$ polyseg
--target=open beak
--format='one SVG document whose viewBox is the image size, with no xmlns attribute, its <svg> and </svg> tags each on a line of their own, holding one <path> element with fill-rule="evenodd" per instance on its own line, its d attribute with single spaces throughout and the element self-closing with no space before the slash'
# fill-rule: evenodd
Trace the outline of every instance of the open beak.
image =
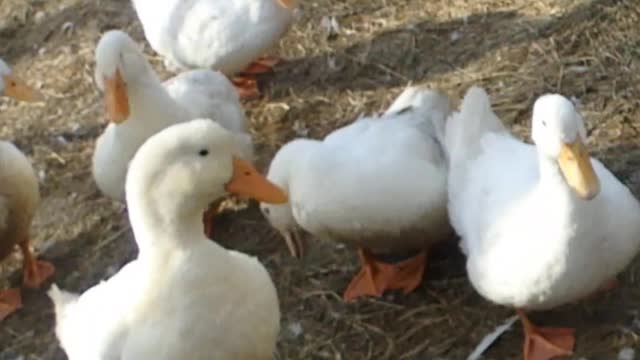
<svg viewBox="0 0 640 360">
<path fill-rule="evenodd" d="M 293 8 L 294 4 L 294 0 L 278 0 L 278 2 L 282 7 L 290 9 Z"/>
<path fill-rule="evenodd" d="M 38 91 L 28 85 L 21 79 L 14 75 L 10 74 L 3 77 L 3 81 L 5 85 L 4 94 L 5 95 L 20 101 L 31 102 L 36 102 L 44 100 L 44 96 Z"/>
<path fill-rule="evenodd" d="M 302 236 L 301 232 L 296 230 L 289 230 L 285 231 L 281 231 L 281 233 L 284 238 L 291 255 L 298 259 L 302 259 L 306 254 L 306 242 Z"/>
<path fill-rule="evenodd" d="M 567 144 L 563 144 L 557 161 L 563 174 L 565 179 L 570 187 L 584 200 L 591 200 L 600 192 L 600 183 L 591 163 L 590 157 L 582 141 L 578 138 L 573 143 Z"/>
<path fill-rule="evenodd" d="M 268 180 L 255 169 L 248 161 L 235 157 L 233 159 L 233 174 L 231 180 L 224 186 L 227 192 L 241 196 L 251 197 L 260 202 L 275 204 L 282 204 L 287 202 L 288 198 L 282 190 Z"/>
<path fill-rule="evenodd" d="M 119 69 L 117 69 L 113 77 L 104 76 L 105 96 L 105 103 L 108 116 L 111 122 L 119 124 L 125 121 L 129 116 L 130 110 L 126 85 L 122 77 Z"/>
</svg>

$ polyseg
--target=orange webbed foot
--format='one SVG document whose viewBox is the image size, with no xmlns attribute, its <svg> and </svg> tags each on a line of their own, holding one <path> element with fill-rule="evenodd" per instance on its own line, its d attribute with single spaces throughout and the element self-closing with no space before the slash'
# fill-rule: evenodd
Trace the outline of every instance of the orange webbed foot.
<svg viewBox="0 0 640 360">
<path fill-rule="evenodd" d="M 362 265 L 360 272 L 356 275 L 348 286 L 343 295 L 343 299 L 348 302 L 352 301 L 363 296 L 371 296 L 380 297 L 388 290 L 402 290 L 405 294 L 414 290 L 421 284 L 425 271 L 427 253 L 423 252 L 406 260 L 393 264 L 383 262 L 375 258 L 371 253 L 364 249 L 360 249 L 359 254 Z"/>
<path fill-rule="evenodd" d="M 27 239 L 19 244 L 23 255 L 23 282 L 26 287 L 35 289 L 38 288 L 55 273 L 55 267 L 49 262 L 35 259 L 30 247 L 30 243 L 29 239 Z"/>
<path fill-rule="evenodd" d="M 240 73 L 245 74 L 251 74 L 255 75 L 268 73 L 273 72 L 273 67 L 283 61 L 281 58 L 274 56 L 264 56 L 257 59 L 248 65 L 249 66 Z"/>
<path fill-rule="evenodd" d="M 1 321 L 22 307 L 22 303 L 21 294 L 18 289 L 8 289 L 0 292 L 0 321 Z"/>
<path fill-rule="evenodd" d="M 524 350 L 524 360 L 549 360 L 559 356 L 567 356 L 572 354 L 575 343 L 574 329 L 570 328 L 538 327 L 533 324 L 526 316 L 523 310 L 518 310 L 518 314 L 522 322 L 525 334 Z"/>
<path fill-rule="evenodd" d="M 250 64 L 242 71 L 233 77 L 231 81 L 236 88 L 241 99 L 248 100 L 258 98 L 260 94 L 258 87 L 257 76 L 273 72 L 273 67 L 282 61 L 281 58 L 273 56 L 264 56 L 257 59 Z"/>
</svg>

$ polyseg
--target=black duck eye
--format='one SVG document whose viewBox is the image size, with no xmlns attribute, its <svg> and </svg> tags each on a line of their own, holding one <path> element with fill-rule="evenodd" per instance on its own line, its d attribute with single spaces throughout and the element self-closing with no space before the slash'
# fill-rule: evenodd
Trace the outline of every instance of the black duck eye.
<svg viewBox="0 0 640 360">
<path fill-rule="evenodd" d="M 207 149 L 202 149 L 199 151 L 199 155 L 203 157 L 207 156 L 209 154 L 209 150 Z"/>
<path fill-rule="evenodd" d="M 264 209 L 263 207 L 263 210 L 264 214 L 268 216 L 269 214 L 270 216 L 270 209 L 265 207 Z"/>
</svg>

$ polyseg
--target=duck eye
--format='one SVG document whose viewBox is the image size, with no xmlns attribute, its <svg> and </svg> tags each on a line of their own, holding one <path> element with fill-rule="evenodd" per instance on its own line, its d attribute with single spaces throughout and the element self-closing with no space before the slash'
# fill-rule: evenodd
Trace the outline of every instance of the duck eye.
<svg viewBox="0 0 640 360">
<path fill-rule="evenodd" d="M 543 120 L 542 123 L 542 125 L 546 127 L 546 125 L 547 125 L 545 120 Z"/>
<path fill-rule="evenodd" d="M 209 153 L 208 149 L 202 149 L 199 151 L 199 155 L 203 157 L 207 156 Z"/>
<path fill-rule="evenodd" d="M 265 207 L 265 208 L 262 209 L 265 215 L 268 215 L 266 216 L 270 215 L 270 209 Z"/>
</svg>

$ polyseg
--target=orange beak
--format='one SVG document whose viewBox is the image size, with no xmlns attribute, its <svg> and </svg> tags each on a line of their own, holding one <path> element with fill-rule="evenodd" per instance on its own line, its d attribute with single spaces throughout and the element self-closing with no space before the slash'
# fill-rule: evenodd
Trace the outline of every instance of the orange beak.
<svg viewBox="0 0 640 360">
<path fill-rule="evenodd" d="M 287 195 L 278 187 L 261 175 L 248 161 L 235 157 L 233 159 L 233 174 L 231 179 L 225 186 L 225 190 L 230 193 L 253 198 L 260 202 L 276 204 L 286 203 L 288 199 Z"/>
<path fill-rule="evenodd" d="M 600 191 L 600 182 L 592 165 L 590 157 L 586 148 L 579 137 L 572 143 L 562 145 L 560 154 L 557 161 L 567 183 L 576 193 L 580 197 L 585 200 L 590 200 L 597 196 Z"/>
<path fill-rule="evenodd" d="M 28 85 L 21 79 L 14 75 L 10 74 L 3 77 L 3 81 L 5 85 L 4 94 L 5 95 L 19 101 L 32 102 L 44 101 L 44 96 L 38 91 Z"/>
<path fill-rule="evenodd" d="M 278 2 L 281 6 L 285 8 L 292 9 L 294 6 L 294 0 L 278 0 Z"/>
<path fill-rule="evenodd" d="M 126 86 L 126 84 L 122 78 L 119 69 L 116 69 L 115 75 L 111 78 L 105 76 L 104 78 L 106 111 L 111 122 L 118 124 L 122 123 L 128 118 L 130 113 L 128 97 Z"/>
</svg>

